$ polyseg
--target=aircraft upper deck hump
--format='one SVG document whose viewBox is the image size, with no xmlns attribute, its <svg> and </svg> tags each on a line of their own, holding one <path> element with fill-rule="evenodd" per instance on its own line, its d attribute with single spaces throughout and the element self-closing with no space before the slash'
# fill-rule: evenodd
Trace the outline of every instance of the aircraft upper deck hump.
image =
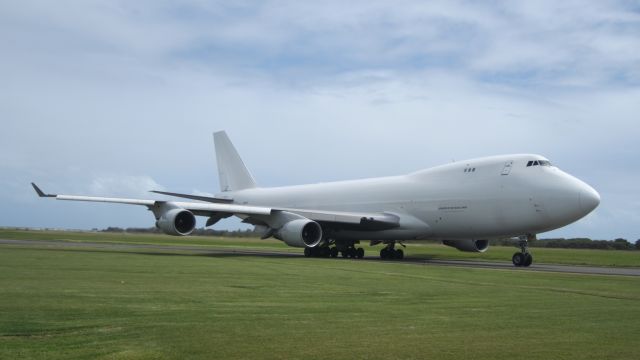
<svg viewBox="0 0 640 360">
<path fill-rule="evenodd" d="M 221 192 L 234 191 L 257 187 L 256 182 L 242 160 L 234 146 L 227 135 L 225 131 L 219 131 L 213 133 L 220 186 Z"/>
</svg>

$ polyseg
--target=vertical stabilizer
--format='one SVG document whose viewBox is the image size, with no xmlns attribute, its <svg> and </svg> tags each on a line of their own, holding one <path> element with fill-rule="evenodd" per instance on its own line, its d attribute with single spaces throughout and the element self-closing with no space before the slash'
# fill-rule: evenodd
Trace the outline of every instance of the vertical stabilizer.
<svg viewBox="0 0 640 360">
<path fill-rule="evenodd" d="M 228 137 L 225 131 L 221 131 L 213 133 L 219 177 L 221 191 L 234 191 L 256 187 L 255 181 L 243 162 L 235 148 Z"/>
</svg>

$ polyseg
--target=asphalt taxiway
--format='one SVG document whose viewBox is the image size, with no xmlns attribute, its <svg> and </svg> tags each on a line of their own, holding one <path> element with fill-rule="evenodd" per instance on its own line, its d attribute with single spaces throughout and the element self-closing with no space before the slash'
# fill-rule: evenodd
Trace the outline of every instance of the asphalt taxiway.
<svg viewBox="0 0 640 360">
<path fill-rule="evenodd" d="M 167 253 L 230 256 L 294 257 L 303 257 L 302 252 L 297 253 L 274 250 L 208 247 L 197 246 L 116 243 L 96 242 L 80 242 L 60 240 L 22 240 L 0 239 L 0 246 L 36 247 L 41 248 L 62 249 L 66 248 L 102 250 L 132 252 L 160 252 Z M 527 268 L 516 268 L 509 262 L 496 262 L 461 260 L 440 260 L 408 257 L 394 262 L 430 266 L 447 266 L 473 268 L 500 269 L 514 271 L 535 271 L 565 273 L 600 275 L 640 276 L 640 268 L 620 267 L 607 267 L 543 264 L 535 263 Z M 375 256 L 366 257 L 362 260 L 352 260 L 355 261 L 384 261 Z"/>
</svg>

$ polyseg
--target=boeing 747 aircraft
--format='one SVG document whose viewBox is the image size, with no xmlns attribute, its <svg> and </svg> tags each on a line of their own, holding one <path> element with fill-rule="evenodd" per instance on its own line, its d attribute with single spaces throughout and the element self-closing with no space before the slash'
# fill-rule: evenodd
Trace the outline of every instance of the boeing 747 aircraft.
<svg viewBox="0 0 640 360">
<path fill-rule="evenodd" d="M 563 227 L 587 215 L 599 205 L 600 196 L 592 187 L 554 166 L 543 156 L 531 154 L 518 154 L 487 157 L 452 163 L 399 176 L 271 188 L 259 188 L 226 134 L 222 131 L 214 133 L 214 139 L 221 192 L 212 197 L 160 191 L 151 192 L 197 201 L 187 202 L 46 194 L 32 182 L 33 187 L 39 196 L 65 200 L 144 205 L 155 215 L 156 226 L 168 235 L 187 236 L 196 228 L 196 216 L 208 217 L 206 226 L 211 226 L 224 218 L 236 216 L 260 230 L 264 238 L 275 237 L 290 246 L 304 248 L 305 256 L 362 258 L 365 250 L 357 244 L 368 239 L 371 245 L 382 244 L 381 259 L 402 259 L 405 253 L 395 246 L 405 240 L 440 240 L 444 244 L 466 252 L 486 252 L 491 239 L 516 237 L 521 251 L 512 256 L 514 266 L 530 266 L 533 260 L 526 244 L 539 233 Z"/>
</svg>

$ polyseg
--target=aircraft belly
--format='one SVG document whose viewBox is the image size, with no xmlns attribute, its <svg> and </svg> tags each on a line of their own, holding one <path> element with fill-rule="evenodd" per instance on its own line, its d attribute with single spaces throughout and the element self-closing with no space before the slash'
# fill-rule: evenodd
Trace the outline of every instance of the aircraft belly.
<svg viewBox="0 0 640 360">
<path fill-rule="evenodd" d="M 393 229 L 374 231 L 344 230 L 337 230 L 331 236 L 337 239 L 360 240 L 399 240 L 422 239 L 429 237 L 432 233 L 432 230 L 428 224 L 418 218 L 407 213 L 391 213 L 400 217 L 400 226 Z"/>
<path fill-rule="evenodd" d="M 423 232 L 417 231 L 405 231 L 395 229 L 397 230 L 369 231 L 339 231 L 333 234 L 334 239 L 347 240 L 412 240 L 429 238 L 430 236 Z"/>
</svg>

